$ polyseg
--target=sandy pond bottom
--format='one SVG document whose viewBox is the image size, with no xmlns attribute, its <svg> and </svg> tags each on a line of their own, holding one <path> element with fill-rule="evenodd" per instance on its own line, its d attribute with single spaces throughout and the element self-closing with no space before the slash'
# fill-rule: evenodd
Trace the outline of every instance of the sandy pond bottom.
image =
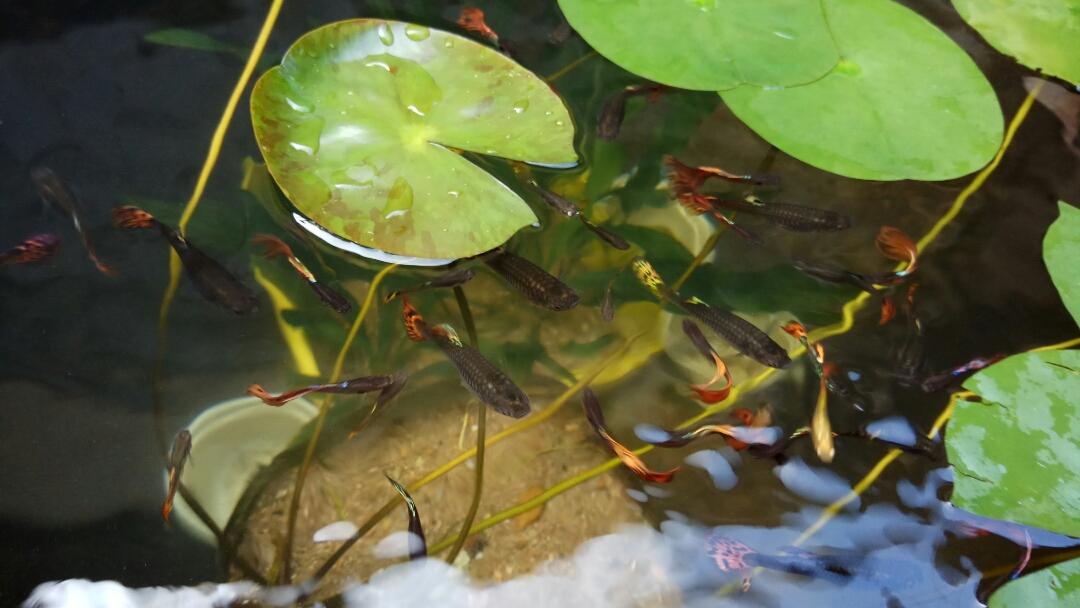
<svg viewBox="0 0 1080 608">
<path fill-rule="evenodd" d="M 359 524 L 395 495 L 384 473 L 408 485 L 475 444 L 476 405 L 459 386 L 442 383 L 410 395 L 408 403 L 398 404 L 364 433 L 329 450 L 312 468 L 299 510 L 293 558 L 294 580 L 305 580 L 335 551 L 340 542 L 313 543 L 313 533 L 334 521 L 349 520 Z M 638 504 L 628 497 L 621 475 L 601 475 L 537 508 L 471 536 L 456 563 L 475 581 L 501 581 L 525 574 L 544 562 L 571 555 L 582 541 L 616 531 L 623 524 L 644 522 Z M 573 474 L 604 462 L 611 456 L 598 441 L 580 411 L 576 396 L 550 419 L 487 448 L 484 490 L 477 521 L 532 497 Z M 471 500 L 475 469 L 471 459 L 414 493 L 429 545 L 458 532 Z M 402 559 L 385 556 L 403 550 L 400 533 L 408 527 L 403 503 L 347 553 L 325 579 L 320 597 L 338 592 L 349 582 L 368 579 L 375 572 Z M 250 516 L 241 552 L 261 571 L 268 572 L 284 530 L 295 469 L 291 469 L 269 485 Z M 488 412 L 487 429 L 489 437 L 511 425 L 514 420 Z M 548 404 L 558 393 L 557 387 L 548 394 L 533 394 L 534 407 Z M 448 398 L 459 400 L 446 406 Z"/>
</svg>

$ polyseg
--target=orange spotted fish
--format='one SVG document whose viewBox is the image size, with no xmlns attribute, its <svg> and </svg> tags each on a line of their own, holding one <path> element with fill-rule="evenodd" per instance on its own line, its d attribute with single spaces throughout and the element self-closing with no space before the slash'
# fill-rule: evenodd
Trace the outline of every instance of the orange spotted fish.
<svg viewBox="0 0 1080 608">
<path fill-rule="evenodd" d="M 52 234 L 39 234 L 29 238 L 6 252 L 0 253 L 0 266 L 14 264 L 34 263 L 43 261 L 55 255 L 59 246 L 59 238 Z"/>
<path fill-rule="evenodd" d="M 239 315 L 253 313 L 257 308 L 257 299 L 251 291 L 219 263 L 198 249 L 176 230 L 156 220 L 151 214 L 140 208 L 133 206 L 120 206 L 113 210 L 113 221 L 116 226 L 126 229 L 157 229 L 168 242 L 178 255 L 189 277 L 204 298 Z"/>
<path fill-rule="evenodd" d="M 479 399 L 499 413 L 514 418 L 521 418 L 527 415 L 531 410 L 528 396 L 503 372 L 488 360 L 476 349 L 462 342 L 453 328 L 445 324 L 431 327 L 410 303 L 407 296 L 402 296 L 404 325 L 409 338 L 414 341 L 431 340 L 444 352 L 457 369 L 464 385 Z"/>
<path fill-rule="evenodd" d="M 314 275 L 294 254 L 290 246 L 277 237 L 269 234 L 259 234 L 252 239 L 252 243 L 264 246 L 264 258 L 269 259 L 279 256 L 285 257 L 294 270 L 303 278 L 324 304 L 339 313 L 344 313 L 350 311 L 351 305 L 345 296 L 319 282 Z"/>
<path fill-rule="evenodd" d="M 192 438 L 190 433 L 187 429 L 183 429 L 177 434 L 172 445 L 168 465 L 168 490 L 162 508 L 162 516 L 165 522 L 169 522 L 175 495 L 178 489 L 184 466 L 191 452 Z"/>
<path fill-rule="evenodd" d="M 31 171 L 31 178 L 42 201 L 57 208 L 70 217 L 89 257 L 99 271 L 107 276 L 115 276 L 118 272 L 100 259 L 84 223 L 82 206 L 72 190 L 68 186 L 55 172 L 46 167 L 37 167 Z"/>
<path fill-rule="evenodd" d="M 604 441 L 620 460 L 627 467 L 643 480 L 655 483 L 666 483 L 670 482 L 680 467 L 676 467 L 667 471 L 654 471 L 648 468 L 638 455 L 615 439 L 607 429 L 605 425 L 602 409 L 596 396 L 590 388 L 586 387 L 583 392 L 583 407 L 587 418 L 594 430 Z"/>
</svg>

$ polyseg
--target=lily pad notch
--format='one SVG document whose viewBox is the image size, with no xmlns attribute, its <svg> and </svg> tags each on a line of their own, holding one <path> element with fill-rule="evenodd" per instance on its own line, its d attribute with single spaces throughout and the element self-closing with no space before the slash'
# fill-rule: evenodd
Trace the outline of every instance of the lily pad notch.
<svg viewBox="0 0 1080 608">
<path fill-rule="evenodd" d="M 574 124 L 562 99 L 539 77 L 493 49 L 462 36 L 409 23 L 371 19 L 356 19 L 331 23 L 306 33 L 291 46 L 280 64 L 262 75 L 252 91 L 251 110 L 255 136 L 271 174 L 301 216 L 327 233 L 369 249 L 404 257 L 449 260 L 477 255 L 501 245 L 519 229 L 538 221 L 531 209 L 513 190 L 463 157 L 465 151 L 542 165 L 571 166 L 578 160 L 573 144 Z"/>
</svg>

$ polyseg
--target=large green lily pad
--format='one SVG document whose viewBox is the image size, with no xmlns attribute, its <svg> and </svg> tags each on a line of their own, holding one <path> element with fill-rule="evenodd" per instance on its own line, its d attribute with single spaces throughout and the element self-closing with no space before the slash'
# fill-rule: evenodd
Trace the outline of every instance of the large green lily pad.
<svg viewBox="0 0 1080 608">
<path fill-rule="evenodd" d="M 538 221 L 528 206 L 508 187 L 461 156 L 456 149 L 541 164 L 570 164 L 578 160 L 573 147 L 573 123 L 562 101 L 543 80 L 500 53 L 467 38 L 412 24 L 371 19 L 358 19 L 329 24 L 304 34 L 287 52 L 280 65 L 266 72 L 254 86 L 251 103 L 255 134 L 272 176 L 298 210 L 326 230 L 363 246 L 402 256 L 449 259 L 475 255 L 503 244 L 517 229 Z"/>
<path fill-rule="evenodd" d="M 1048 229 L 1043 242 L 1043 259 L 1064 303 L 1076 322 L 1080 326 L 1080 210 L 1064 202 L 1059 202 L 1059 216 Z"/>
<path fill-rule="evenodd" d="M 1080 606 L 1080 559 L 1074 559 L 1024 576 L 1018 580 L 1010 582 L 991 596 L 989 603 L 990 608 L 1033 608 L 1047 606 Z"/>
<path fill-rule="evenodd" d="M 1075 83 L 1080 83 L 1080 0 L 953 0 L 953 4 L 962 17 L 992 45 L 1001 52 L 1013 56 L 1024 65 Z"/>
<path fill-rule="evenodd" d="M 995 154 L 1003 135 L 1003 117 L 993 88 L 967 54 L 929 21 L 892 0 L 821 0 L 843 59 L 829 74 L 809 85 L 785 88 L 765 88 L 746 85 L 720 94 L 733 112 L 761 136 L 785 152 L 809 164 L 837 174 L 861 179 L 890 180 L 904 179 L 941 180 L 962 176 L 983 167 Z"/>
<path fill-rule="evenodd" d="M 1047 351 L 1026 353 L 1009 357 L 976 374 L 963 385 L 983 398 L 983 403 L 960 401 L 948 428 L 946 443 L 949 460 L 956 472 L 952 501 L 959 507 L 987 517 L 1012 521 L 1074 536 L 1080 535 L 1080 400 L 1080 351 Z"/>
<path fill-rule="evenodd" d="M 733 88 L 745 82 L 764 86 L 789 86 L 806 83 L 823 75 L 836 64 L 839 57 L 819 2 L 815 0 L 559 0 L 559 4 L 568 21 L 598 52 L 625 69 L 660 83 L 685 89 L 714 91 Z"/>
</svg>

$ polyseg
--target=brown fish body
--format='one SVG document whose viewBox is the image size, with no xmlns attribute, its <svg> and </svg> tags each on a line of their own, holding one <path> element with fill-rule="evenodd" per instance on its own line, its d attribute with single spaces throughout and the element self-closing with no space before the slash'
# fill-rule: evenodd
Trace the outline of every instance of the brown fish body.
<svg viewBox="0 0 1080 608">
<path fill-rule="evenodd" d="M 190 279 L 203 297 L 239 315 L 249 314 L 257 310 L 257 298 L 247 287 L 218 262 L 195 247 L 184 237 L 172 228 L 158 222 L 161 231 L 179 257 Z"/>
<path fill-rule="evenodd" d="M 534 189 L 543 201 L 557 212 L 568 217 L 576 217 L 580 215 L 580 208 L 573 202 L 551 191 L 539 186 L 535 186 Z"/>
<path fill-rule="evenodd" d="M 54 256 L 59 246 L 59 239 L 53 234 L 40 234 L 29 238 L 11 249 L 0 254 L 0 266 L 12 264 L 19 264 L 40 262 Z"/>
<path fill-rule="evenodd" d="M 740 200 L 730 200 L 711 198 L 715 205 L 734 211 L 762 217 L 790 231 L 805 232 L 821 232 L 840 231 L 850 228 L 851 222 L 847 216 L 830 210 L 786 203 L 758 203 Z"/>
<path fill-rule="evenodd" d="M 791 362 L 787 352 L 764 332 L 746 320 L 730 312 L 712 307 L 693 299 L 679 303 L 681 307 L 706 325 L 742 353 L 765 365 L 779 369 L 786 367 Z"/>
<path fill-rule="evenodd" d="M 531 409 L 528 396 L 503 372 L 486 358 L 476 349 L 462 342 L 452 333 L 441 326 L 426 331 L 426 335 L 445 353 L 458 371 L 464 385 L 479 399 L 501 414 L 514 418 L 521 418 L 530 413 Z"/>
<path fill-rule="evenodd" d="M 182 429 L 175 438 L 170 453 L 168 471 L 168 488 L 166 498 L 163 504 L 162 513 L 163 519 L 168 523 L 171 512 L 175 495 L 178 489 L 183 470 L 191 450 L 192 438 L 190 432 L 186 429 Z"/>
<path fill-rule="evenodd" d="M 575 307 L 580 301 L 578 294 L 567 285 L 538 266 L 520 256 L 504 251 L 485 257 L 484 262 L 512 286 L 520 292 L 530 301 L 539 306 L 555 311 L 564 311 Z"/>
<path fill-rule="evenodd" d="M 403 289 L 391 292 L 384 297 L 384 302 L 388 303 L 400 296 L 424 290 L 431 289 L 453 287 L 461 285 L 471 280 L 475 275 L 475 271 L 471 268 L 464 268 L 447 272 L 437 277 L 419 284 Z"/>
<path fill-rule="evenodd" d="M 839 284 L 848 284 L 856 287 L 872 295 L 877 295 L 877 290 L 874 286 L 873 277 L 844 269 L 839 267 L 823 264 L 819 264 L 802 260 L 795 260 L 792 265 L 799 271 L 811 277 L 822 281 Z"/>
</svg>

